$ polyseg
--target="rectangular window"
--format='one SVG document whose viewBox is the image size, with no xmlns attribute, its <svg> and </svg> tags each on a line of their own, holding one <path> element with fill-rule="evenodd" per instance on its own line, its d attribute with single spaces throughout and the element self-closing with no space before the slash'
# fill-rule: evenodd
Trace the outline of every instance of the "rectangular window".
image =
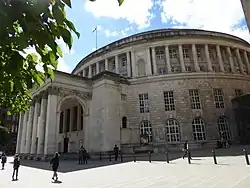
<svg viewBox="0 0 250 188">
<path fill-rule="evenodd" d="M 156 59 L 158 60 L 165 59 L 165 49 L 161 47 L 157 47 L 155 50 L 156 55 Z"/>
<path fill-rule="evenodd" d="M 188 59 L 189 57 L 189 52 L 187 48 L 183 48 L 182 52 L 183 50 L 183 57 L 184 59 Z"/>
<path fill-rule="evenodd" d="M 165 111 L 174 111 L 175 109 L 175 105 L 173 91 L 164 91 L 164 97 Z"/>
<path fill-rule="evenodd" d="M 224 108 L 224 102 L 222 89 L 213 89 L 215 101 L 216 108 Z"/>
<path fill-rule="evenodd" d="M 185 70 L 188 72 L 192 72 L 192 70 L 191 66 L 185 66 Z"/>
<path fill-rule="evenodd" d="M 171 59 L 177 59 L 177 50 L 175 49 L 169 49 L 169 54 Z"/>
<path fill-rule="evenodd" d="M 125 56 L 121 58 L 121 63 L 122 67 L 127 67 L 127 60 L 126 56 Z"/>
<path fill-rule="evenodd" d="M 93 77 L 96 73 L 96 66 L 93 65 L 91 68 L 92 75 Z"/>
<path fill-rule="evenodd" d="M 193 109 L 201 109 L 201 104 L 200 100 L 199 93 L 198 89 L 193 89 L 189 90 L 189 92 L 191 107 Z"/>
<path fill-rule="evenodd" d="M 243 93 L 241 89 L 235 89 L 235 94 L 236 96 L 240 96 L 244 94 Z"/>
<path fill-rule="evenodd" d="M 200 48 L 196 48 L 197 58 L 201 58 L 201 49 Z"/>
<path fill-rule="evenodd" d="M 149 104 L 148 93 L 142 93 L 144 94 L 139 94 L 139 101 L 140 109 L 140 113 L 149 113 Z"/>
<path fill-rule="evenodd" d="M 121 99 L 122 101 L 126 101 L 126 97 L 127 99 L 126 94 L 121 94 Z"/>
</svg>

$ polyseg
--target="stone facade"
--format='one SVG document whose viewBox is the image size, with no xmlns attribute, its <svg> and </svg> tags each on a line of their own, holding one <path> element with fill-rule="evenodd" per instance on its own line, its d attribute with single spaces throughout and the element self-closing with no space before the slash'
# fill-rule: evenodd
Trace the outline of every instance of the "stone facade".
<svg viewBox="0 0 250 188">
<path fill-rule="evenodd" d="M 34 97 L 34 103 L 30 110 L 21 116 L 22 121 L 19 128 L 19 135 L 20 141 L 16 151 L 31 158 L 35 156 L 39 158 L 51 155 L 55 152 L 77 152 L 81 144 L 91 153 L 111 151 L 115 144 L 121 147 L 124 151 L 133 147 L 141 147 L 142 143 L 148 143 L 155 148 L 160 149 L 165 147 L 174 148 L 179 148 L 185 140 L 189 140 L 191 147 L 211 146 L 220 138 L 238 141 L 238 132 L 232 110 L 231 99 L 238 95 L 250 92 L 250 58 L 249 43 L 239 38 L 221 33 L 198 30 L 174 30 L 158 30 L 139 34 L 119 40 L 100 49 L 84 58 L 76 67 L 71 74 L 56 71 L 54 81 L 48 81 L 41 88 L 34 88 L 31 92 Z"/>
</svg>

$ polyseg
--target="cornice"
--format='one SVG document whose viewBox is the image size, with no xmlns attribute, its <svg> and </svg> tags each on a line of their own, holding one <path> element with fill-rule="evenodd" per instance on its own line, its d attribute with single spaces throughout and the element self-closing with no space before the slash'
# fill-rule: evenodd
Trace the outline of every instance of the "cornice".
<svg viewBox="0 0 250 188">
<path fill-rule="evenodd" d="M 249 75 L 233 74 L 227 73 L 223 73 L 217 72 L 219 73 L 210 72 L 212 73 L 208 72 L 204 73 L 205 72 L 195 72 L 191 73 L 181 73 L 175 74 L 159 75 L 149 76 L 135 79 L 131 79 L 129 80 L 131 85 L 143 84 L 148 83 L 158 82 L 165 81 L 184 80 L 195 79 L 199 80 L 200 79 L 216 79 L 241 80 L 250 81 L 250 77 Z"/>
</svg>

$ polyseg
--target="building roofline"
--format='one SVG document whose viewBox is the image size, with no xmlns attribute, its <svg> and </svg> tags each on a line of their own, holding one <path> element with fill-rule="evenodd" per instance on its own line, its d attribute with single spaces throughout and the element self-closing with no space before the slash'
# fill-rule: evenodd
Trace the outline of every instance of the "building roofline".
<svg viewBox="0 0 250 188">
<path fill-rule="evenodd" d="M 72 72 L 73 73 L 81 66 L 85 63 L 84 62 L 92 58 L 114 49 L 117 49 L 122 46 L 137 42 L 147 41 L 152 40 L 156 38 L 162 38 L 180 36 L 207 36 L 218 37 L 222 37 L 233 40 L 237 40 L 237 41 L 245 44 L 246 45 L 250 45 L 248 42 L 238 37 L 233 35 L 215 31 L 204 30 L 198 29 L 178 29 L 172 28 L 174 29 L 168 28 L 170 29 L 160 29 L 142 32 L 120 39 L 108 44 L 89 54 L 82 59 L 75 67 Z M 215 36 L 217 35 L 222 35 L 220 36 Z M 154 35 L 155 36 L 150 36 L 150 35 Z"/>
</svg>

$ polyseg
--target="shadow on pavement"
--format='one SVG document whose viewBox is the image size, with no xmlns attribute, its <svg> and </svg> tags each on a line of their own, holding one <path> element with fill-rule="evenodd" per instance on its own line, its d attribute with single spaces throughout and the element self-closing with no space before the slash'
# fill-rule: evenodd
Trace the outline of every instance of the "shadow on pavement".
<svg viewBox="0 0 250 188">
<path fill-rule="evenodd" d="M 77 160 L 61 160 L 58 172 L 64 173 L 82 170 L 95 168 L 114 165 L 121 164 L 121 161 L 113 161 L 115 160 L 109 161 L 109 159 L 104 159 L 102 160 L 90 160 L 89 159 L 88 164 L 83 164 L 79 165 Z M 217 157 L 230 156 L 239 156 L 244 155 L 243 148 L 247 148 L 250 154 L 250 146 L 234 146 L 230 148 L 217 149 L 213 150 L 215 151 Z M 21 160 L 21 165 L 24 166 L 29 167 L 46 170 L 52 170 L 50 164 L 49 166 L 49 162 L 26 160 Z M 201 149 L 191 150 L 192 161 L 194 161 L 192 164 L 196 164 L 198 165 L 195 161 L 199 161 L 200 161 L 202 157 L 211 157 L 213 156 L 211 147 L 210 149 Z M 166 158 L 167 158 L 165 154 L 157 154 L 153 153 L 152 155 L 151 153 L 151 158 L 152 162 L 157 161 L 162 161 L 166 162 Z M 183 152 L 179 151 L 172 152 L 170 151 L 168 156 L 170 161 L 180 158 L 182 158 Z M 148 154 L 137 154 L 136 157 L 136 161 L 149 161 L 149 157 L 150 158 Z M 130 162 L 134 161 L 134 157 L 131 155 L 128 156 L 124 154 L 123 163 Z M 171 164 L 175 164 L 176 163 L 170 162 Z M 219 164 L 222 165 L 228 165 L 226 164 Z"/>
</svg>

